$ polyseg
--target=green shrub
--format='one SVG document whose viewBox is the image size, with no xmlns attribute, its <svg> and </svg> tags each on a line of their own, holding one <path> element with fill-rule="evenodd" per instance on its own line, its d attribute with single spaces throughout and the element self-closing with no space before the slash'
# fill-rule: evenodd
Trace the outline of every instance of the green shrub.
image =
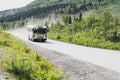
<svg viewBox="0 0 120 80">
<path fill-rule="evenodd" d="M 63 25 L 59 23 L 59 25 L 62 25 L 62 27 L 63 28 L 59 29 L 61 27 L 56 25 L 58 24 L 53 24 L 57 26 L 52 26 L 51 25 L 50 30 L 48 34 L 49 38 L 58 40 L 71 43 L 76 44 L 87 46 L 101 48 L 117 50 L 120 50 L 120 45 L 117 44 L 120 44 L 120 24 L 117 23 L 120 23 L 120 19 L 119 21 L 118 19 L 116 23 L 116 17 L 113 16 L 110 12 L 106 11 L 105 11 L 100 14 L 101 15 L 96 17 L 96 16 L 92 14 L 86 18 L 83 18 L 79 21 L 78 19 L 77 21 L 73 19 L 74 21 L 70 24 L 65 24 Z M 68 18 L 65 18 L 63 22 L 67 21 L 66 19 Z M 56 37 L 53 36 L 57 35 L 56 36 Z M 60 31 L 57 31 L 58 30 Z"/>
<path fill-rule="evenodd" d="M 6 54 L 4 54 L 2 60 L 0 60 L 0 69 L 6 70 L 6 71 L 10 72 L 10 73 L 15 75 L 19 80 L 63 80 L 62 73 L 62 72 L 58 70 L 50 63 L 44 59 L 39 55 L 35 53 L 35 52 L 31 50 L 19 40 L 16 39 L 10 35 L 1 30 L 0 31 L 0 48 L 4 48 L 2 49 L 6 50 Z"/>
</svg>

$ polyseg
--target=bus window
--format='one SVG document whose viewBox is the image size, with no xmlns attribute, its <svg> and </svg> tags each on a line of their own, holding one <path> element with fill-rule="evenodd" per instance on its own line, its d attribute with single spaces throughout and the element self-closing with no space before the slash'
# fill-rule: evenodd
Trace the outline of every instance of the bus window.
<svg viewBox="0 0 120 80">
<path fill-rule="evenodd" d="M 36 29 L 38 30 L 33 30 L 33 33 L 45 34 L 47 33 L 47 29 Z"/>
</svg>

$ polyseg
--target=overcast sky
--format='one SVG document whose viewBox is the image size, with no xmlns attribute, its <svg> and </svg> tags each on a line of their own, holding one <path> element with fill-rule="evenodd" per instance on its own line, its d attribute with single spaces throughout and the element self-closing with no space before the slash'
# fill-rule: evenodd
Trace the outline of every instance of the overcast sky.
<svg viewBox="0 0 120 80">
<path fill-rule="evenodd" d="M 0 11 L 10 9 L 22 7 L 28 4 L 33 1 L 35 0 L 0 0 Z"/>
</svg>

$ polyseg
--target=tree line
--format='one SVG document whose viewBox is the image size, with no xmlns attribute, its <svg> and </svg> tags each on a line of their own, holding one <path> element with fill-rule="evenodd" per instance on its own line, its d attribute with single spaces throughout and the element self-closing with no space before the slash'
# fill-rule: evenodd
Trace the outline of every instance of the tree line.
<svg viewBox="0 0 120 80">
<path fill-rule="evenodd" d="M 5 12 L 2 13 L 1 11 L 1 15 L 4 14 L 2 15 L 4 16 L 0 17 L 0 21 L 1 23 L 5 21 L 7 22 L 11 21 L 20 20 L 21 18 L 26 19 L 24 18 L 34 17 L 41 18 L 45 17 L 50 14 L 52 13 L 57 14 L 78 14 L 76 13 L 87 11 L 91 9 L 95 9 L 98 10 L 100 6 L 104 6 L 108 4 L 112 4 L 116 2 L 113 0 L 79 0 L 73 1 L 69 0 L 71 1 L 65 0 L 67 1 L 59 0 L 59 1 L 51 5 L 52 4 L 49 4 L 46 6 L 41 7 L 40 5 L 39 7 L 37 3 L 35 8 L 35 5 L 33 8 L 31 5 L 29 9 L 29 7 L 25 7 L 17 10 L 18 9 L 11 10 L 11 13 L 10 10 L 8 15 L 7 10 L 5 14 Z M 47 2 L 43 4 L 43 5 L 51 2 L 48 1 Z"/>
</svg>

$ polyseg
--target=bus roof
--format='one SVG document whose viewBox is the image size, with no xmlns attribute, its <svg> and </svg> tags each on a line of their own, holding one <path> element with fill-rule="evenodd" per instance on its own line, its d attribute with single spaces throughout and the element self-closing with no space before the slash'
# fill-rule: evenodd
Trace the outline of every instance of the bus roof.
<svg viewBox="0 0 120 80">
<path fill-rule="evenodd" d="M 32 28 L 30 29 L 37 28 L 35 29 L 40 28 L 47 28 L 47 26 L 39 25 L 40 26 L 32 25 L 28 25 L 27 28 Z"/>
</svg>

